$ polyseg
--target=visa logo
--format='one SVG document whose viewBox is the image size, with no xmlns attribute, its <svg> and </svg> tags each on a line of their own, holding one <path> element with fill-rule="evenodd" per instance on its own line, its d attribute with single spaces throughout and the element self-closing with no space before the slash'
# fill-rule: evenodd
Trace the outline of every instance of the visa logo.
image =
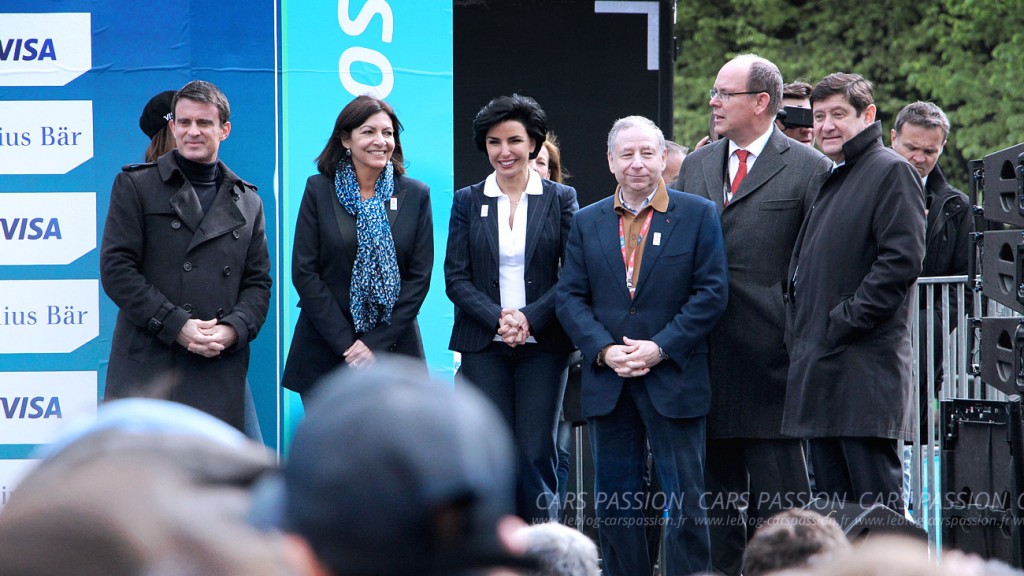
<svg viewBox="0 0 1024 576">
<path fill-rule="evenodd" d="M 44 224 L 45 218 L 0 218 L 0 229 L 5 240 L 32 240 L 56 238 L 61 240 L 61 232 L 58 218 L 51 218 Z"/>
<path fill-rule="evenodd" d="M 0 61 L 14 60 L 28 61 L 49 59 L 56 60 L 55 50 L 53 40 L 49 38 L 42 39 L 42 44 L 38 47 L 40 40 L 36 38 L 20 39 L 10 38 L 5 42 L 0 39 Z"/>
<path fill-rule="evenodd" d="M 62 418 L 60 403 L 58 397 L 47 398 L 39 396 L 34 398 L 24 397 L 0 397 L 0 407 L 7 419 L 47 419 L 51 417 Z"/>
</svg>

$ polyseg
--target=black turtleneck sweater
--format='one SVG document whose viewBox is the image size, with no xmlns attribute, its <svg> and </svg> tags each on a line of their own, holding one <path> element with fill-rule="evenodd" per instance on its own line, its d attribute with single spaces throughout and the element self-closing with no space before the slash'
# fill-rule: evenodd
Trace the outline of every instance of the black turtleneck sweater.
<svg viewBox="0 0 1024 576">
<path fill-rule="evenodd" d="M 208 163 L 199 163 L 189 160 L 181 155 L 178 151 L 174 149 L 175 159 L 178 165 L 198 196 L 204 215 L 209 209 L 223 180 L 223 176 L 219 168 L 218 162 Z"/>
</svg>

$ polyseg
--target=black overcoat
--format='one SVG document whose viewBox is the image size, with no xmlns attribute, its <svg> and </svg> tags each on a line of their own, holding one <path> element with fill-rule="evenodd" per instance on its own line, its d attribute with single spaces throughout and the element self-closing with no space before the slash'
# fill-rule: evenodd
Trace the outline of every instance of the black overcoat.
<svg viewBox="0 0 1024 576">
<path fill-rule="evenodd" d="M 784 434 L 805 437 L 868 437 L 910 440 L 913 434 L 911 413 L 917 403 L 912 393 L 911 305 L 908 295 L 920 273 L 925 249 L 924 197 L 920 179 L 913 167 L 895 152 L 882 146 L 880 123 L 876 122 L 843 144 L 845 163 L 837 167 L 826 181 L 802 227 L 789 268 L 789 305 L 787 309 L 787 338 L 791 359 L 783 425 Z"/>
<path fill-rule="evenodd" d="M 173 387 L 164 396 L 200 409 L 242 428 L 244 388 L 249 359 L 249 342 L 256 337 L 267 315 L 272 282 L 262 202 L 253 185 L 240 179 L 223 163 L 218 164 L 223 179 L 209 210 L 204 215 L 196 192 L 178 167 L 173 150 L 153 163 L 127 166 L 114 179 L 99 259 L 103 290 L 119 308 L 107 373 L 105 397 L 109 399 L 146 393 L 143 388 L 159 380 Z M 234 327 L 239 342 L 213 359 L 191 354 L 174 340 L 189 318 L 218 321 Z"/>
</svg>

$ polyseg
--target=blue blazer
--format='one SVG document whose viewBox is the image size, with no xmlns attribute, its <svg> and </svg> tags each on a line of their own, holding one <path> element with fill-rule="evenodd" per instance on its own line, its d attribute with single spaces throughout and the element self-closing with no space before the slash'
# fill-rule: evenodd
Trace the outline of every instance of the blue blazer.
<svg viewBox="0 0 1024 576">
<path fill-rule="evenodd" d="M 669 356 L 642 378 L 657 412 L 669 418 L 692 418 L 706 415 L 711 406 L 706 337 L 725 309 L 727 301 L 727 269 L 723 239 L 716 205 L 708 200 L 669 189 L 669 204 L 666 213 L 655 212 L 645 244 L 635 295 L 631 300 L 625 281 L 625 269 L 619 243 L 619 219 L 611 196 L 579 211 L 573 221 L 557 295 L 557 316 L 585 359 L 582 376 L 582 407 L 584 418 L 609 414 L 617 403 L 625 380 L 608 367 L 598 367 L 594 361 L 602 347 L 623 343 L 623 337 L 655 341 Z"/>
<path fill-rule="evenodd" d="M 482 350 L 492 341 L 496 333 L 501 309 L 499 288 L 497 198 L 484 196 L 484 181 L 456 191 L 453 200 L 444 268 L 447 295 L 455 306 L 455 317 L 449 348 L 461 352 L 474 352 Z M 555 316 L 555 288 L 558 281 L 562 260 L 572 218 L 578 207 L 576 189 L 544 179 L 542 195 L 530 196 L 527 209 L 525 268 L 526 306 L 521 310 L 530 322 L 531 332 L 543 350 L 555 352 L 572 351 L 572 344 Z"/>
</svg>

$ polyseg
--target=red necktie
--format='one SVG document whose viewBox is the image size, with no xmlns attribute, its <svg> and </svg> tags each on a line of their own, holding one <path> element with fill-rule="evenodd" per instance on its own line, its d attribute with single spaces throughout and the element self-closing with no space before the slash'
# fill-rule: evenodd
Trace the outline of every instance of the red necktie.
<svg viewBox="0 0 1024 576">
<path fill-rule="evenodd" d="M 747 159 L 750 153 L 748 151 L 740 149 L 735 152 L 739 160 L 739 166 L 731 185 L 731 191 L 734 195 L 747 174 Z"/>
</svg>

